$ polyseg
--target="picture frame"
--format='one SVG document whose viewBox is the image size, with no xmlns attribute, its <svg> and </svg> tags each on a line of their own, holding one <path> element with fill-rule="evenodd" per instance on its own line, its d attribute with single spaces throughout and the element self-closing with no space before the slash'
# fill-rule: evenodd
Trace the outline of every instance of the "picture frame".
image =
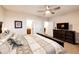
<svg viewBox="0 0 79 59">
<path fill-rule="evenodd" d="M 15 27 L 16 28 L 22 28 L 22 21 L 15 21 L 15 25 L 14 23 Z"/>
</svg>

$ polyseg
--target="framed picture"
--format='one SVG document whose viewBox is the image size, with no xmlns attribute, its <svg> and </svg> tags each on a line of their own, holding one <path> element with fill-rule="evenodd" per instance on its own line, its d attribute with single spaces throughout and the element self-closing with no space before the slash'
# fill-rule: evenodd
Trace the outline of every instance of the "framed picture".
<svg viewBox="0 0 79 59">
<path fill-rule="evenodd" d="M 22 28 L 22 21 L 15 21 L 15 28 Z"/>
</svg>

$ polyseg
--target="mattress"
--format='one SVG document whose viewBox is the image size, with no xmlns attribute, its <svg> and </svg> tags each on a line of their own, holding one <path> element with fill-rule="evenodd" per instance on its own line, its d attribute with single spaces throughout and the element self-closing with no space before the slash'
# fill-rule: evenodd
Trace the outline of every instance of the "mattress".
<svg viewBox="0 0 79 59">
<path fill-rule="evenodd" d="M 9 44 L 10 43 L 6 41 L 9 39 L 5 39 L 7 40 L 3 43 L 5 44 L 0 45 L 0 53 L 5 54 L 62 54 L 66 53 L 63 47 L 61 46 L 57 43 L 56 42 L 44 37 L 37 34 L 32 34 L 34 35 L 24 35 L 26 36 L 20 35 L 15 35 L 16 38 L 12 38 L 16 43 L 21 44 L 23 45 L 19 47 L 14 47 L 13 49 L 13 46 Z M 11 38 L 11 34 L 10 37 L 8 38 Z"/>
</svg>

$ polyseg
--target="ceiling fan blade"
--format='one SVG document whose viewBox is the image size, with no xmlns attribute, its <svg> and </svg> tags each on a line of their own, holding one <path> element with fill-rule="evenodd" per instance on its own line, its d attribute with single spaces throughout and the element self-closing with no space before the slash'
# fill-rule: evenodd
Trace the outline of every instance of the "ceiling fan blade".
<svg viewBox="0 0 79 59">
<path fill-rule="evenodd" d="M 60 7 L 56 7 L 56 8 L 53 9 L 56 10 L 60 9 Z"/>
<path fill-rule="evenodd" d="M 55 14 L 55 12 L 51 12 L 51 14 Z"/>
<path fill-rule="evenodd" d="M 38 10 L 38 12 L 46 12 L 43 10 Z"/>
<path fill-rule="evenodd" d="M 47 11 L 50 7 L 51 6 L 46 6 Z"/>
</svg>

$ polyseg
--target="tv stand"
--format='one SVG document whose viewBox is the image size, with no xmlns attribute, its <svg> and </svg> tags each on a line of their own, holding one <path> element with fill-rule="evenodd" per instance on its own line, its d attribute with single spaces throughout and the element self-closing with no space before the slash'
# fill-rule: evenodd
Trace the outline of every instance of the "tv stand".
<svg viewBox="0 0 79 59">
<path fill-rule="evenodd" d="M 63 41 L 69 42 L 70 43 L 75 44 L 75 31 L 65 30 L 54 29 L 53 32 L 53 37 Z"/>
</svg>

